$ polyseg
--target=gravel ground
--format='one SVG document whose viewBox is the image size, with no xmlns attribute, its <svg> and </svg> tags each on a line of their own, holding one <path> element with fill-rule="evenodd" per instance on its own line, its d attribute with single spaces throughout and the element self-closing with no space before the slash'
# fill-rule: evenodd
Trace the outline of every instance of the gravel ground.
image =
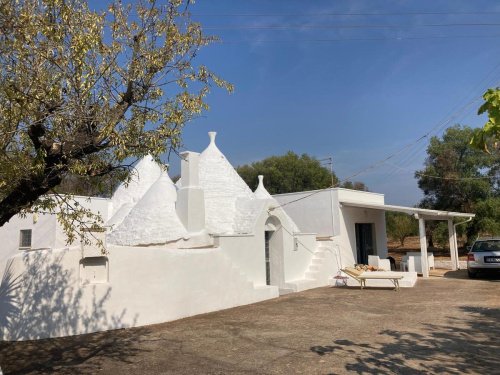
<svg viewBox="0 0 500 375">
<path fill-rule="evenodd" d="M 78 374 L 319 374 L 500 374 L 500 282 L 495 275 L 483 280 L 467 280 L 464 271 L 441 272 L 427 280 L 419 279 L 416 287 L 403 289 L 399 292 L 388 289 L 325 287 L 285 296 L 277 299 L 157 325 L 66 338 L 14 343 L 0 343 L 0 364 L 5 374 L 49 373 Z"/>
</svg>

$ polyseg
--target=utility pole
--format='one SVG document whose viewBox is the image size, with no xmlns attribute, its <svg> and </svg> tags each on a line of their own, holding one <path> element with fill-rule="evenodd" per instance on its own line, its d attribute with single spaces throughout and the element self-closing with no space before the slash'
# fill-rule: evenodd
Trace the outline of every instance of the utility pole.
<svg viewBox="0 0 500 375">
<path fill-rule="evenodd" d="M 317 160 L 320 161 L 322 165 L 329 166 L 330 168 L 331 182 L 331 186 L 329 187 L 333 188 L 334 187 L 333 162 L 333 158 L 332 156 L 325 158 Z"/>
</svg>

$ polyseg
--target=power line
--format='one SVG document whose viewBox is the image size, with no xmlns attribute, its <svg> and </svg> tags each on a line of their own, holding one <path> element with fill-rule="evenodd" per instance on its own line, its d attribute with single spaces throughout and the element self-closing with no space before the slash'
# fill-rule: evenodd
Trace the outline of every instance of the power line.
<svg viewBox="0 0 500 375">
<path fill-rule="evenodd" d="M 202 28 L 206 30 L 280 30 L 301 29 L 299 30 L 308 29 L 343 29 L 406 29 L 411 28 L 434 27 L 496 27 L 500 26 L 500 23 L 434 23 L 432 24 L 407 24 L 391 25 L 387 24 L 369 25 L 370 24 L 362 25 L 320 25 L 306 24 L 298 25 L 300 24 L 280 25 L 230 25 L 208 26 Z"/>
<path fill-rule="evenodd" d="M 375 41 L 398 40 L 398 41 L 405 40 L 415 40 L 438 39 L 471 39 L 494 38 L 500 38 L 500 34 L 495 35 L 450 35 L 418 36 L 414 37 L 410 36 L 385 37 L 365 38 L 343 38 L 313 39 L 248 39 L 232 40 L 220 39 L 217 43 L 226 44 L 256 43 L 326 43 L 333 42 L 356 41 Z"/>
<path fill-rule="evenodd" d="M 500 12 L 494 11 L 487 11 L 455 12 L 457 11 L 449 12 L 428 12 L 416 11 L 414 12 L 331 12 L 309 13 L 192 13 L 192 16 L 197 17 L 315 17 L 358 16 L 411 16 L 424 15 L 422 16 L 431 15 L 449 15 L 453 16 L 458 15 L 498 15 Z"/>
<path fill-rule="evenodd" d="M 440 122 L 426 133 L 414 141 L 406 145 L 400 149 L 384 158 L 374 163 L 351 175 L 341 180 L 335 185 L 328 188 L 315 191 L 307 195 L 285 203 L 273 208 L 273 209 L 285 206 L 296 202 L 310 197 L 328 189 L 340 186 L 342 182 L 348 181 L 357 176 L 367 171 L 375 168 L 386 163 L 389 160 L 393 158 L 397 155 L 419 143 L 424 139 L 428 138 L 429 136 L 434 130 L 442 125 L 442 122 Z M 481 98 L 476 98 L 460 108 L 460 111 L 462 111 L 470 106 Z"/>
</svg>

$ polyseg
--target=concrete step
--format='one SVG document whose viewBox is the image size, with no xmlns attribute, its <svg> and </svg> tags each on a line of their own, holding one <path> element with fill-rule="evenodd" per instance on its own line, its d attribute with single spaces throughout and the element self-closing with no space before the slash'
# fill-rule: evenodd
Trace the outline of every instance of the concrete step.
<svg viewBox="0 0 500 375">
<path fill-rule="evenodd" d="M 316 279 L 319 275 L 319 271 L 307 271 L 305 274 L 305 278 L 308 279 L 316 280 Z"/>
<path fill-rule="evenodd" d="M 270 286 L 267 285 L 263 286 L 256 286 L 254 287 L 255 297 L 254 302 L 264 301 L 265 300 L 279 297 L 280 293 L 279 288 L 276 286 Z"/>
<path fill-rule="evenodd" d="M 324 261 L 324 258 L 315 258 L 313 257 L 311 264 L 314 265 L 323 265 Z"/>
<path fill-rule="evenodd" d="M 280 296 L 292 293 L 294 293 L 294 289 L 290 288 L 280 288 L 279 290 L 279 294 Z"/>
<path fill-rule="evenodd" d="M 308 269 L 308 271 L 314 271 L 312 272 L 320 271 L 322 265 L 311 264 Z"/>
<path fill-rule="evenodd" d="M 315 288 L 319 286 L 317 281 L 312 279 L 299 279 L 301 280 L 296 280 L 286 283 L 286 286 L 296 292 L 305 290 Z"/>
</svg>

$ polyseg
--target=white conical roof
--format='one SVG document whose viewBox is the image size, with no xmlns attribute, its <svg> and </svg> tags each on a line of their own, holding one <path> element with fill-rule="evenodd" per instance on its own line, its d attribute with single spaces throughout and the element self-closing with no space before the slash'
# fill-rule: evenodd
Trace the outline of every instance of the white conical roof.
<svg viewBox="0 0 500 375">
<path fill-rule="evenodd" d="M 205 205 L 206 225 L 209 232 L 214 233 L 230 233 L 234 232 L 236 211 L 236 201 L 239 199 L 254 199 L 253 193 L 215 144 L 216 132 L 210 132 L 210 145 L 200 154 L 199 163 L 199 182 L 204 191 L 205 199 Z"/>
<path fill-rule="evenodd" d="M 162 168 L 155 162 L 151 156 L 145 156 L 137 162 L 134 168 L 131 180 L 127 186 L 125 183 L 120 184 L 112 196 L 113 215 L 109 221 L 115 225 L 119 225 L 121 221 L 130 211 L 135 205 L 158 179 L 162 173 Z"/>
<path fill-rule="evenodd" d="M 175 207 L 177 196 L 176 188 L 166 172 L 162 172 L 161 176 L 157 180 L 132 209 L 117 228 L 110 233 L 108 241 L 115 244 L 133 246 L 137 245 L 160 244 L 186 237 L 187 232 L 177 215 Z"/>
</svg>

